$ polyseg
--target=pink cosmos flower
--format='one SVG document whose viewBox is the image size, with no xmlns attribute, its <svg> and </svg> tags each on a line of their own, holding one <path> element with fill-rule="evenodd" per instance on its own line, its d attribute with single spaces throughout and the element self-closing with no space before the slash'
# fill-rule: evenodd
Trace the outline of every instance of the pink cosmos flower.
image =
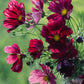
<svg viewBox="0 0 84 84">
<path fill-rule="evenodd" d="M 15 29 L 16 29 L 16 27 L 22 24 L 24 24 L 25 20 L 25 11 L 24 4 L 22 3 L 19 4 L 16 0 L 11 0 L 8 4 L 8 8 L 6 8 L 3 12 L 6 17 L 6 18 L 3 23 L 3 24 L 5 28 L 8 28 L 7 32 L 9 33 L 11 31 Z"/>
<path fill-rule="evenodd" d="M 44 5 L 43 0 L 31 0 L 31 2 L 35 5 L 37 9 L 36 10 L 33 6 L 31 9 L 32 13 L 33 11 L 32 16 L 35 22 L 35 24 L 39 24 L 38 23 L 42 16 L 43 10 L 43 3 Z"/>
<path fill-rule="evenodd" d="M 30 42 L 28 50 L 31 54 L 30 55 L 34 58 L 32 59 L 40 58 L 43 48 L 43 44 L 42 40 L 35 39 L 31 39 Z"/>
<path fill-rule="evenodd" d="M 69 16 L 73 9 L 72 3 L 71 5 L 72 0 L 52 0 L 54 1 L 50 2 L 50 6 L 48 7 L 50 11 L 60 14 L 61 16 L 67 19 L 69 19 Z"/>
<path fill-rule="evenodd" d="M 11 69 L 13 71 L 18 73 L 22 71 L 22 58 L 23 54 L 21 54 L 20 50 L 17 44 L 15 43 L 11 46 L 5 46 L 4 50 L 6 54 L 7 53 L 11 53 L 10 54 L 7 58 L 6 60 L 8 64 L 12 64 L 13 62 L 13 65 Z"/>
<path fill-rule="evenodd" d="M 49 81 L 49 84 L 56 84 L 56 80 L 55 82 L 56 78 L 53 74 L 51 70 L 50 72 L 50 68 L 48 66 L 41 64 L 40 65 L 41 69 L 42 67 L 43 73 L 42 71 L 37 69 L 35 70 L 34 70 L 30 73 L 31 75 L 28 80 L 29 80 L 30 84 L 40 83 L 41 84 L 48 84 Z"/>
</svg>

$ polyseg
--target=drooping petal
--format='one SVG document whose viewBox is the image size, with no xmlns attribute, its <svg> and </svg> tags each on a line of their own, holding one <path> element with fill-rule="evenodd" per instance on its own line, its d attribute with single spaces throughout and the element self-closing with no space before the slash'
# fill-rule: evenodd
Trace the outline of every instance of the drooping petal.
<svg viewBox="0 0 84 84">
<path fill-rule="evenodd" d="M 18 52 L 20 55 L 20 50 L 17 44 L 15 43 L 11 46 L 6 46 L 4 49 L 5 53 L 17 54 Z"/>
<path fill-rule="evenodd" d="M 13 65 L 11 69 L 13 71 L 18 73 L 22 71 L 22 59 L 18 59 Z"/>
<path fill-rule="evenodd" d="M 17 59 L 18 59 L 16 54 L 12 54 L 8 56 L 6 60 L 8 64 L 11 64 L 17 61 Z"/>
<path fill-rule="evenodd" d="M 34 12 L 33 14 L 32 12 L 32 16 L 36 24 L 38 24 L 38 23 L 42 16 L 42 13 L 38 12 Z"/>
</svg>

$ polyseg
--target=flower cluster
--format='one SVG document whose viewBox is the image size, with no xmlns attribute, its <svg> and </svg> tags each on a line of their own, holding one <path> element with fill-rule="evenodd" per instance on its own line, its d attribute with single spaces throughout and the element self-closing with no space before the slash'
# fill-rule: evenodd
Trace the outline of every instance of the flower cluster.
<svg viewBox="0 0 84 84">
<path fill-rule="evenodd" d="M 31 56 L 28 56 L 24 54 L 22 54 L 17 44 L 15 43 L 11 46 L 6 46 L 4 49 L 5 52 L 10 54 L 7 58 L 7 63 L 10 64 L 14 63 L 11 69 L 13 71 L 18 73 L 22 71 L 22 59 L 27 57 L 27 58 L 31 57 L 33 61 L 32 62 L 37 59 L 40 60 L 39 64 L 43 71 L 43 73 L 41 70 L 37 69 L 34 70 L 30 73 L 31 75 L 28 79 L 30 83 L 31 84 L 39 83 L 42 84 L 56 84 L 56 78 L 53 73 L 53 65 L 52 67 L 51 65 L 53 64 L 58 65 L 54 67 L 57 72 L 59 72 L 65 76 L 63 77 L 71 77 L 75 71 L 75 65 L 74 60 L 78 60 L 78 51 L 75 47 L 74 44 L 74 40 L 71 35 L 73 34 L 73 30 L 68 26 L 67 27 L 66 20 L 70 20 L 70 15 L 73 9 L 72 3 L 71 5 L 72 0 L 53 0 L 49 3 L 48 0 L 46 0 L 46 4 L 47 2 L 49 5 L 48 9 L 52 12 L 56 13 L 54 14 L 52 14 L 47 17 L 48 22 L 47 25 L 41 25 L 43 26 L 41 31 L 40 32 L 41 35 L 45 40 L 48 44 L 47 49 L 45 49 L 45 46 L 42 40 L 37 38 L 33 39 L 31 39 L 29 45 L 27 54 Z M 19 4 L 16 0 L 11 0 L 8 5 L 8 8 L 5 9 L 4 12 L 3 12 L 6 17 L 6 18 L 3 23 L 4 27 L 8 28 L 10 30 L 7 30 L 9 34 L 9 32 L 15 29 L 20 25 L 25 24 L 27 28 L 27 31 L 32 28 L 39 24 L 40 19 L 44 17 L 42 16 L 46 16 L 44 13 L 43 8 L 44 10 L 44 1 L 42 0 L 31 0 L 31 3 L 36 6 L 34 7 L 36 8 L 32 7 L 30 12 L 26 14 L 25 15 L 25 11 L 24 4 L 22 3 Z M 46 66 L 43 62 L 43 64 L 41 64 L 41 58 L 46 58 L 48 57 L 47 61 L 49 59 L 54 60 L 52 64 L 49 62 L 46 63 Z M 83 40 L 82 37 L 79 37 L 75 40 L 80 43 L 84 41 Z M 45 54 L 47 51 L 51 53 L 49 54 Z M 30 65 L 30 62 L 27 62 L 27 65 Z M 82 84 L 84 83 L 84 79 L 82 82 Z M 50 59 L 49 57 L 48 55 L 50 55 Z M 30 59 L 27 60 L 31 61 Z M 80 78 L 82 78 L 81 76 Z"/>
</svg>

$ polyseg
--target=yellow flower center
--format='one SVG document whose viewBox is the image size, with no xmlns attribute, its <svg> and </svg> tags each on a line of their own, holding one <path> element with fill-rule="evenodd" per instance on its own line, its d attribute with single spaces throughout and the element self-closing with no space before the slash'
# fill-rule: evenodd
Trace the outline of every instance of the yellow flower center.
<svg viewBox="0 0 84 84">
<path fill-rule="evenodd" d="M 18 59 L 20 59 L 22 57 L 19 55 L 17 55 Z"/>
<path fill-rule="evenodd" d="M 40 49 L 37 50 L 40 52 Z"/>
<path fill-rule="evenodd" d="M 67 13 L 68 12 L 67 9 L 63 9 L 61 12 L 61 13 L 64 17 Z"/>
<path fill-rule="evenodd" d="M 54 38 L 55 41 L 59 41 L 60 40 L 60 36 L 59 35 L 55 35 Z"/>
<path fill-rule="evenodd" d="M 45 76 L 43 77 L 44 81 L 49 81 L 49 77 L 47 76 Z"/>
<path fill-rule="evenodd" d="M 21 21 L 22 17 L 22 15 L 19 15 L 18 18 L 19 21 Z"/>
</svg>

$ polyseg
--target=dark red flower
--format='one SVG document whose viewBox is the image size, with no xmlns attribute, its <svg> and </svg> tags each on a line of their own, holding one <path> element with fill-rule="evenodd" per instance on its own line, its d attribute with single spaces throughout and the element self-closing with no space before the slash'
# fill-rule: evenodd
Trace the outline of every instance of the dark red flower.
<svg viewBox="0 0 84 84">
<path fill-rule="evenodd" d="M 53 52 L 55 53 L 52 53 L 51 55 L 53 59 L 57 59 L 59 61 L 68 60 L 73 58 L 74 56 L 77 60 L 78 58 L 77 59 L 78 52 L 76 48 L 75 50 L 75 47 L 71 44 L 73 43 L 68 43 L 70 44 L 64 45 L 65 46 L 61 48 L 63 49 Z"/>
<path fill-rule="evenodd" d="M 62 44 L 65 44 L 66 38 L 68 36 L 72 34 L 73 32 L 71 29 L 66 26 L 65 27 L 64 20 L 63 19 L 59 19 L 54 21 L 53 21 L 47 24 L 47 26 L 43 26 L 41 33 L 41 34 L 46 40 L 46 41 L 52 45 L 60 46 L 58 45 Z"/>
<path fill-rule="evenodd" d="M 32 55 L 33 59 L 40 58 L 43 48 L 43 42 L 41 40 L 35 39 L 31 39 L 30 41 L 28 50 L 31 54 L 29 55 Z"/>
<path fill-rule="evenodd" d="M 71 5 L 72 0 L 55 0 L 51 2 L 50 1 L 50 6 L 48 7 L 50 11 L 60 14 L 61 16 L 67 19 L 69 19 L 69 16 L 73 9 L 72 3 Z"/>
<path fill-rule="evenodd" d="M 64 74 L 65 77 L 73 76 L 72 75 L 74 71 L 74 64 L 72 60 L 66 60 L 59 62 L 57 65 L 57 71 L 60 71 L 60 73 Z"/>
<path fill-rule="evenodd" d="M 4 50 L 6 53 L 10 53 L 10 54 L 7 58 L 7 62 L 8 64 L 12 64 L 13 62 L 13 65 L 11 69 L 13 71 L 18 73 L 22 71 L 22 58 L 23 54 L 21 54 L 20 50 L 17 44 L 15 43 L 11 46 L 6 46 L 4 49 Z"/>
<path fill-rule="evenodd" d="M 8 8 L 5 9 L 4 12 L 3 12 L 6 17 L 6 18 L 3 23 L 4 27 L 8 28 L 10 30 L 6 30 L 8 31 L 8 33 L 13 30 L 18 26 L 22 24 L 24 24 L 25 20 L 25 11 L 24 4 L 22 3 L 19 4 L 16 0 L 11 0 L 8 4 Z"/>
</svg>

